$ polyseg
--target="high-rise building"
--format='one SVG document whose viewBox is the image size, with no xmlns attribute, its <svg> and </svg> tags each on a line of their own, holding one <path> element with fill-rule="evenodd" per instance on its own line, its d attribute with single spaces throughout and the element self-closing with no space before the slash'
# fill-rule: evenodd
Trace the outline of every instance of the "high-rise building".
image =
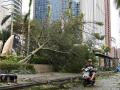
<svg viewBox="0 0 120 90">
<path fill-rule="evenodd" d="M 72 12 L 73 16 L 78 16 L 80 13 L 80 2 L 79 1 L 75 1 L 73 0 L 72 5 Z"/>
<path fill-rule="evenodd" d="M 95 46 L 97 47 L 95 48 L 102 48 L 100 47 L 104 44 L 110 47 L 111 47 L 111 29 L 110 20 L 111 22 L 110 17 L 110 0 L 80 0 L 80 9 L 82 13 L 83 11 L 84 16 L 84 20 L 86 23 L 84 25 L 84 29 L 85 33 L 83 35 L 84 40 L 91 40 L 93 41 Z M 117 50 L 115 48 L 110 50 L 113 52 L 111 54 L 107 52 L 105 52 L 104 56 L 103 53 L 99 53 L 98 56 L 96 53 L 96 56 L 102 57 L 98 59 L 99 65 L 101 67 L 111 67 L 111 62 L 115 60 L 109 60 L 112 58 L 110 57 L 114 58 L 114 56 L 117 57 Z M 103 40 L 97 40 L 93 35 L 93 33 L 99 33 L 100 35 L 104 35 L 105 37 L 105 39 Z M 101 22 L 103 23 L 103 26 L 98 25 L 97 23 L 98 23 Z M 105 56 L 108 55 L 107 57 Z"/>
<path fill-rule="evenodd" d="M 111 18 L 110 13 L 110 0 L 104 0 L 105 4 L 104 3 L 105 7 L 105 41 L 108 46 L 111 47 L 111 21 L 110 16 Z"/>
<path fill-rule="evenodd" d="M 67 11 L 69 7 L 68 0 L 35 0 L 34 3 L 34 14 L 33 15 L 35 19 L 44 20 L 42 19 L 47 19 L 48 17 L 48 6 L 50 6 L 50 11 L 51 9 L 50 13 L 51 11 L 51 20 L 56 20 L 60 19 L 63 14 L 63 12 L 64 14 L 66 10 Z M 79 2 L 74 1 L 76 0 L 71 0 L 72 4 L 71 3 L 72 9 L 72 14 L 74 15 L 78 15 L 80 12 L 80 6 Z"/>
<path fill-rule="evenodd" d="M 34 18 L 42 20 L 40 19 L 46 19 L 48 14 L 48 2 L 49 4 L 48 0 L 34 0 L 34 11 L 33 9 L 34 13 L 33 11 L 34 15 Z"/>
<path fill-rule="evenodd" d="M 22 0 L 0 0 L 0 16 L 1 14 L 0 20 L 0 24 L 2 20 L 6 15 L 11 15 L 12 13 L 13 17 L 14 20 L 14 17 L 18 15 L 22 15 Z M 4 28 L 11 23 L 11 20 L 7 20 L 9 21 L 7 22 L 6 23 L 3 27 Z M 1 30 L 1 25 L 0 28 Z M 12 18 L 11 17 L 11 19 L 12 19 Z"/>
<path fill-rule="evenodd" d="M 83 35 L 85 40 L 87 40 L 91 38 L 95 38 L 90 34 L 94 33 L 98 33 L 102 35 L 105 35 L 105 37 L 104 41 L 98 41 L 94 43 L 98 45 L 103 44 L 105 44 L 109 46 L 110 48 L 111 44 L 109 43 L 111 43 L 110 39 L 111 37 L 110 22 L 110 0 L 80 0 L 80 9 L 81 11 L 84 15 L 84 20 L 86 23 L 84 25 L 84 30 L 89 33 L 84 33 L 84 35 Z M 103 24 L 103 26 L 102 26 L 95 24 L 98 22 L 102 22 Z"/>
</svg>

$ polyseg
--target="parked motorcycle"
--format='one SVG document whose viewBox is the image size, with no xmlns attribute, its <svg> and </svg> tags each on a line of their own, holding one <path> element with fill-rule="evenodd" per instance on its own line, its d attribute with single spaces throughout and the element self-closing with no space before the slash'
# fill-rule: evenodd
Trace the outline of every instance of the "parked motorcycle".
<svg viewBox="0 0 120 90">
<path fill-rule="evenodd" d="M 83 86 L 85 87 L 89 85 L 89 86 L 93 86 L 95 82 L 95 77 L 92 81 L 91 78 L 93 70 L 93 67 L 88 67 L 82 70 L 84 70 L 83 73 L 83 77 L 82 75 L 83 79 Z"/>
</svg>

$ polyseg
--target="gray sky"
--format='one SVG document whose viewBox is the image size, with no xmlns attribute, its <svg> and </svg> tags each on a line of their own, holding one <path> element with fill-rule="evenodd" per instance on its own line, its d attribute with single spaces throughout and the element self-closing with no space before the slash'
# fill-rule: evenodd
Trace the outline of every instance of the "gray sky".
<svg viewBox="0 0 120 90">
<path fill-rule="evenodd" d="M 28 11 L 28 6 L 29 0 L 21 0 L 23 1 L 23 5 L 22 12 L 25 13 Z"/>
<path fill-rule="evenodd" d="M 112 37 L 114 37 L 116 40 L 116 45 L 114 42 L 113 44 L 118 46 L 119 48 L 120 46 L 120 23 L 119 12 L 115 7 L 114 0 L 111 0 L 111 31 L 112 29 L 111 33 Z"/>
<path fill-rule="evenodd" d="M 111 32 L 112 38 L 113 36 L 116 40 L 116 44 L 114 42 L 113 45 L 117 45 L 119 48 L 120 46 L 120 20 L 119 16 L 118 12 L 119 14 L 118 10 L 116 10 L 114 2 L 114 0 L 111 0 Z M 25 14 L 28 10 L 28 6 L 29 0 L 23 0 L 23 13 Z M 75 0 L 77 1 L 79 0 Z M 32 16 L 31 15 L 31 17 L 32 17 Z"/>
</svg>

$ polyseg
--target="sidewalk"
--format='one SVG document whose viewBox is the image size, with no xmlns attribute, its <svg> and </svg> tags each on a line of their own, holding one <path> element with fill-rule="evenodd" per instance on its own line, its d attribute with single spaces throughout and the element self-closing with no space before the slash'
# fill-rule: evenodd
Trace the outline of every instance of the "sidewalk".
<svg viewBox="0 0 120 90">
<path fill-rule="evenodd" d="M 22 82 L 26 81 L 24 82 L 28 81 L 35 82 L 46 81 L 50 82 L 48 81 L 55 80 L 63 79 L 72 78 L 80 78 L 81 76 L 81 74 L 65 73 L 40 73 L 42 74 L 38 74 L 26 75 L 18 75 L 18 83 L 22 81 Z"/>
<path fill-rule="evenodd" d="M 79 80 L 81 78 L 81 74 L 66 73 L 42 73 L 40 74 L 33 74 L 23 75 L 25 74 L 21 75 L 17 75 L 18 77 L 18 83 L 16 84 L 8 84 L 10 85 L 6 84 L 0 85 L 0 90 L 6 90 L 19 88 L 23 87 L 21 88 L 26 87 L 27 87 L 35 85 L 50 84 L 56 83 L 60 83 L 64 84 L 65 83 L 64 81 L 70 82 L 75 80 Z M 108 76 L 113 74 L 113 72 L 100 72 L 99 71 L 98 76 Z"/>
<path fill-rule="evenodd" d="M 0 90 L 6 90 L 20 88 L 27 87 L 35 85 L 50 84 L 62 82 L 63 85 L 64 83 L 64 81 L 71 82 L 69 81 L 73 81 L 80 78 L 82 76 L 79 74 L 65 73 L 40 73 L 42 74 L 37 74 L 23 75 L 17 75 L 18 77 L 18 83 L 16 84 L 8 84 L 10 85 L 6 84 L 0 86 Z"/>
</svg>

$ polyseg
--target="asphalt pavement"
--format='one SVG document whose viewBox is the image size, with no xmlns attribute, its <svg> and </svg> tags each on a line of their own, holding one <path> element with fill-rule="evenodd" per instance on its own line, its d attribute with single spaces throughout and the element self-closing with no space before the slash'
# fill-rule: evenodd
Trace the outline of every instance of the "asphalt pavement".
<svg viewBox="0 0 120 90">
<path fill-rule="evenodd" d="M 96 81 L 95 85 L 90 87 L 84 87 L 81 85 L 79 85 L 70 89 L 71 90 L 120 90 L 120 73 L 117 73 L 112 76 L 99 77 Z"/>
</svg>

